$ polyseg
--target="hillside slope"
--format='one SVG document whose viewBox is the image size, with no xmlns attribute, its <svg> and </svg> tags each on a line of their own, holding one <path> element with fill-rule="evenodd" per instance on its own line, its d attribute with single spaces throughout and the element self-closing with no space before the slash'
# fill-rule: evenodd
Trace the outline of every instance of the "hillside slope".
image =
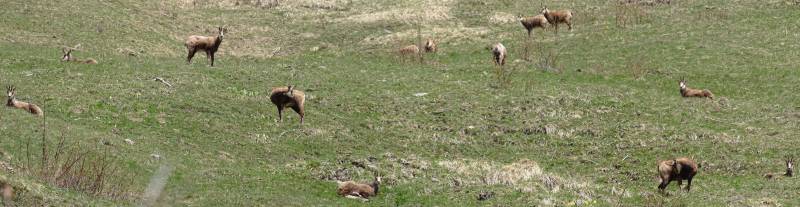
<svg viewBox="0 0 800 207">
<path fill-rule="evenodd" d="M 9 1 L 0 12 L 0 71 L 0 85 L 16 85 L 20 99 L 40 104 L 46 111 L 48 144 L 55 145 L 63 135 L 68 146 L 89 149 L 114 159 L 132 181 L 132 195 L 122 200 L 89 195 L 44 184 L 49 202 L 87 203 L 128 205 L 136 203 L 154 171 L 162 164 L 175 167 L 157 204 L 165 206 L 392 206 L 537 205 L 662 206 L 797 205 L 798 179 L 765 180 L 762 174 L 782 171 L 782 158 L 797 155 L 800 107 L 796 93 L 800 87 L 798 26 L 799 9 L 792 1 L 738 1 L 704 0 L 680 1 L 669 5 L 619 4 L 615 1 L 548 1 L 548 8 L 575 10 L 575 30 L 536 30 L 530 41 L 515 15 L 535 15 L 542 5 L 528 1 L 434 0 L 383 1 L 351 0 L 313 0 L 281 1 L 276 5 L 230 0 L 130 1 Z M 40 149 L 25 150 L 29 139 L 38 147 L 43 132 L 40 120 L 20 110 L 0 109 L 0 149 L 12 156 L 10 163 L 22 166 L 25 155 L 41 156 Z M 669 185 L 669 197 L 657 193 L 656 161 L 678 156 L 690 156 L 704 164 L 689 194 Z M 270 87 L 293 84 L 308 94 L 306 123 L 301 126 L 295 113 L 285 113 L 282 124 L 268 98 Z M 215 67 L 208 67 L 203 53 L 196 56 L 193 65 L 185 64 L 184 38 L 190 35 L 212 35 L 218 25 L 228 27 Z M 334 179 L 372 180 L 375 173 L 385 177 L 380 195 L 367 203 L 336 197 Z M 504 87 L 495 78 L 486 45 L 500 41 L 509 48 L 511 83 Z M 418 36 L 440 40 L 439 53 L 425 55 L 423 63 L 398 57 L 394 49 L 416 42 Z M 83 45 L 76 57 L 97 59 L 101 64 L 85 65 L 59 62 L 61 46 Z M 711 89 L 716 96 L 714 100 L 679 97 L 678 79 L 686 78 L 690 87 Z M 476 199 L 479 192 L 495 192 L 487 202 Z M 173 88 L 152 80 L 157 76 L 169 81 Z M 37 179 L 15 174 L 24 183 Z"/>
</svg>

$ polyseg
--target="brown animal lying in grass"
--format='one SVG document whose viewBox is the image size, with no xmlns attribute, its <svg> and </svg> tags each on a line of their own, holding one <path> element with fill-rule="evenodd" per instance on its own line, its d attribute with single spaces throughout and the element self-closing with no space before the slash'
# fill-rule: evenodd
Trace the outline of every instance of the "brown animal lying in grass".
<svg viewBox="0 0 800 207">
<path fill-rule="evenodd" d="M 62 50 L 63 55 L 61 59 L 61 60 L 66 62 L 66 61 L 78 63 L 91 64 L 95 64 L 99 63 L 95 60 L 91 58 L 83 59 L 79 59 L 72 56 L 72 52 L 76 50 L 80 47 L 80 44 L 77 45 L 73 47 L 64 47 Z"/>
<path fill-rule="evenodd" d="M 687 180 L 687 184 L 686 191 L 690 190 L 693 177 L 696 175 L 700 166 L 694 161 L 688 158 L 683 157 L 670 160 L 664 160 L 659 162 L 657 168 L 661 181 L 658 187 L 661 192 L 664 192 L 664 190 L 671 181 L 678 181 L 679 189 L 682 184 L 682 180 Z"/>
<path fill-rule="evenodd" d="M 7 89 L 7 102 L 6 106 L 24 110 L 27 111 L 32 114 L 39 116 L 43 116 L 43 112 L 41 108 L 34 104 L 17 100 L 15 96 L 16 94 L 16 88 L 13 86 L 8 86 Z"/>
<path fill-rule="evenodd" d="M 337 181 L 338 186 L 337 193 L 338 195 L 354 199 L 359 199 L 363 201 L 367 201 L 367 198 L 375 196 L 379 191 L 379 186 L 381 182 L 381 177 L 377 176 L 373 182 L 369 184 L 365 184 L 357 183 L 353 181 L 347 181 L 343 182 L 341 181 Z"/>
<path fill-rule="evenodd" d="M 680 88 L 680 92 L 683 97 L 706 97 L 713 100 L 713 96 L 714 96 L 712 92 L 706 89 L 696 89 L 688 88 L 686 85 L 686 80 L 682 78 L 679 83 Z"/>
</svg>

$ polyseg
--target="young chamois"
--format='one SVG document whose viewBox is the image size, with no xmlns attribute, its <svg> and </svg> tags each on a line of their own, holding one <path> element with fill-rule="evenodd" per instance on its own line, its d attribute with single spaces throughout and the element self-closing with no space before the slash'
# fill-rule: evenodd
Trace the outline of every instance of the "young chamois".
<svg viewBox="0 0 800 207">
<path fill-rule="evenodd" d="M 218 27 L 218 35 L 214 37 L 203 36 L 195 35 L 189 36 L 185 43 L 188 53 L 187 60 L 187 64 L 191 64 L 191 61 L 196 52 L 200 50 L 205 51 L 206 55 L 209 60 L 212 67 L 214 66 L 215 54 L 219 48 L 223 40 L 224 32 L 227 32 L 227 29 L 223 27 Z"/>
<path fill-rule="evenodd" d="M 381 176 L 376 176 L 373 182 L 369 184 L 365 184 L 357 183 L 353 181 L 337 181 L 338 186 L 337 193 L 338 195 L 343 196 L 347 198 L 358 199 L 364 201 L 368 201 L 367 199 L 374 196 L 378 194 L 379 190 L 379 186 L 381 182 Z"/>
<path fill-rule="evenodd" d="M 286 87 L 274 87 L 271 92 L 270 99 L 272 103 L 276 105 L 277 109 L 278 109 L 279 121 L 282 121 L 282 111 L 287 107 L 291 107 L 294 111 L 298 113 L 300 117 L 300 124 L 304 123 L 304 105 L 305 97 L 304 92 L 294 89 L 294 86 L 290 85 Z"/>
<path fill-rule="evenodd" d="M 786 166 L 786 170 L 785 173 L 768 173 L 764 175 L 765 178 L 770 179 L 776 178 L 780 175 L 782 175 L 786 177 L 792 177 L 793 175 L 793 167 L 794 159 L 792 158 L 786 158 L 785 162 Z"/>
<path fill-rule="evenodd" d="M 497 43 L 493 45 L 491 50 L 494 58 L 494 63 L 499 66 L 503 66 L 505 63 L 507 52 L 506 47 L 501 43 Z"/>
<path fill-rule="evenodd" d="M 544 15 L 540 14 L 532 17 L 519 17 L 519 19 L 521 23 L 527 31 L 528 37 L 530 37 L 534 28 L 540 28 L 544 29 L 549 23 L 547 19 L 546 19 Z"/>
<path fill-rule="evenodd" d="M 686 81 L 682 77 L 679 83 L 680 88 L 680 92 L 683 97 L 706 97 L 713 100 L 713 96 L 714 96 L 712 92 L 706 89 L 696 89 L 688 88 L 686 85 Z"/>
<path fill-rule="evenodd" d="M 541 13 L 554 28 L 556 34 L 558 31 L 558 25 L 563 23 L 567 25 L 570 32 L 571 30 L 572 32 L 572 22 L 571 20 L 573 16 L 573 13 L 569 10 L 550 11 L 550 10 L 545 7 L 544 7 Z"/>
<path fill-rule="evenodd" d="M 27 111 L 32 114 L 40 116 L 43 116 L 43 112 L 41 108 L 34 104 L 29 103 L 21 101 L 18 101 L 15 96 L 16 94 L 16 88 L 13 86 L 8 86 L 7 89 L 7 102 L 6 106 L 24 110 Z"/>
<path fill-rule="evenodd" d="M 66 47 L 62 48 L 62 51 L 63 55 L 61 59 L 62 61 L 66 62 L 66 61 L 79 63 L 88 64 L 95 64 L 99 63 L 95 60 L 91 58 L 83 59 L 79 59 L 75 58 L 72 56 L 72 52 L 76 50 L 80 47 L 80 44 L 77 45 L 73 47 Z"/>
<path fill-rule="evenodd" d="M 700 165 L 696 164 L 696 162 L 688 158 L 683 157 L 670 160 L 666 160 L 660 161 L 657 167 L 657 171 L 659 174 L 661 180 L 658 189 L 663 193 L 668 184 L 672 181 L 678 181 L 679 189 L 682 184 L 682 180 L 687 180 L 688 183 L 685 191 L 689 191 L 690 189 L 693 177 L 697 174 Z"/>
<path fill-rule="evenodd" d="M 434 40 L 429 38 L 426 42 L 424 46 L 425 53 L 426 52 L 431 53 L 435 53 L 437 50 L 437 46 Z"/>
</svg>

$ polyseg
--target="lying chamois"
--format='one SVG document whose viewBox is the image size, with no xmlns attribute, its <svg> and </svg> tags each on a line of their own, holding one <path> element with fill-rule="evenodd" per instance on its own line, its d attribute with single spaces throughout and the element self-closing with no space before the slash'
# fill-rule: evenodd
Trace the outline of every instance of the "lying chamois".
<svg viewBox="0 0 800 207">
<path fill-rule="evenodd" d="M 371 184 L 365 184 L 357 183 L 353 181 L 347 181 L 343 182 L 341 181 L 337 181 L 338 186 L 337 193 L 338 195 L 354 199 L 358 199 L 363 201 L 367 201 L 367 198 L 377 195 L 379 191 L 379 186 L 381 182 L 381 176 L 376 176 L 374 180 Z"/>
<path fill-rule="evenodd" d="M 686 85 L 686 81 L 682 77 L 679 83 L 680 88 L 680 92 L 683 97 L 706 97 L 713 100 L 713 96 L 714 96 L 712 92 L 706 89 L 696 89 L 688 88 Z"/>
<path fill-rule="evenodd" d="M 32 114 L 40 116 L 43 116 L 43 112 L 41 108 L 34 104 L 29 103 L 21 101 L 18 101 L 15 96 L 16 94 L 16 88 L 13 86 L 8 86 L 7 89 L 7 102 L 6 106 L 24 110 L 27 111 Z"/>
<path fill-rule="evenodd" d="M 75 58 L 72 56 L 72 52 L 76 50 L 80 47 L 80 44 L 77 45 L 73 47 L 66 47 L 62 48 L 62 51 L 63 55 L 61 59 L 61 60 L 66 62 L 66 61 L 79 63 L 88 64 L 97 64 L 98 62 L 92 58 L 82 59 Z"/>
</svg>

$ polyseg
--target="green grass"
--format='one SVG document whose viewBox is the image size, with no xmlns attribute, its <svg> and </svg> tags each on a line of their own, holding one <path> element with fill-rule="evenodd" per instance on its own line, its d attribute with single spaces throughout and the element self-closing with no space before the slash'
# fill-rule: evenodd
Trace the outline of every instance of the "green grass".
<svg viewBox="0 0 800 207">
<path fill-rule="evenodd" d="M 627 25 L 617 25 L 617 1 L 556 1 L 546 6 L 554 9 L 569 8 L 576 12 L 574 31 L 534 30 L 530 61 L 522 61 L 526 32 L 516 20 L 500 24 L 489 18 L 497 13 L 534 15 L 541 6 L 527 1 L 490 1 L 468 0 L 438 1 L 283 1 L 279 7 L 266 9 L 224 1 L 199 1 L 195 7 L 188 1 L 12 1 L 3 5 L 0 43 L 0 85 L 17 85 L 18 97 L 44 107 L 50 146 L 63 133 L 70 146 L 92 149 L 114 158 L 134 180 L 130 199 L 116 200 L 60 189 L 19 173 L 8 176 L 17 183 L 40 183 L 51 190 L 37 191 L 24 202 L 135 205 L 154 171 L 163 163 L 176 167 L 157 205 L 246 206 L 474 206 L 589 205 L 606 206 L 701 206 L 798 205 L 798 179 L 765 180 L 762 174 L 782 171 L 782 158 L 796 153 L 800 107 L 797 92 L 800 81 L 796 20 L 800 15 L 792 1 L 742 1 L 700 0 L 680 1 L 672 5 L 627 7 Z M 26 139 L 33 140 L 32 157 L 40 157 L 41 120 L 20 110 L 0 109 L 0 149 L 13 157 L 8 161 L 18 166 L 24 165 Z M 690 193 L 678 191 L 673 182 L 666 196 L 657 193 L 656 161 L 686 155 L 704 163 Z M 282 123 L 276 123 L 277 113 L 267 97 L 270 87 L 294 83 L 308 95 L 306 124 L 300 127 L 296 113 L 286 113 Z M 367 203 L 336 197 L 333 173 L 341 168 L 353 180 L 370 181 L 375 170 L 386 180 L 379 196 Z M 204 54 L 196 55 L 193 65 L 185 65 L 183 39 L 192 34 L 212 35 L 217 25 L 229 25 L 215 67 L 208 67 Z M 424 63 L 400 60 L 393 50 L 416 41 L 416 24 L 422 24 L 423 36 L 440 40 L 439 54 L 426 54 Z M 509 48 L 509 66 L 516 69 L 510 85 L 501 88 L 495 79 L 487 45 L 500 41 Z M 482 179 L 517 165 L 531 159 L 543 173 L 508 184 L 487 184 Z M 690 87 L 712 89 L 717 100 L 680 98 L 677 81 L 684 76 Z M 99 65 L 60 63 L 60 47 L 81 43 L 83 48 L 74 56 L 99 60 Z M 546 71 L 539 66 L 545 54 L 555 54 L 558 72 Z M 446 8 L 443 16 L 420 22 L 423 8 Z M 484 202 L 475 199 L 480 191 L 494 191 L 496 196 Z M 543 177 L 554 178 L 559 190 L 548 187 Z M 154 79 L 161 76 L 176 87 L 168 88 Z M 370 21 L 356 22 L 346 18 L 358 15 Z M 127 56 L 122 48 L 138 52 L 138 56 Z M 365 163 L 368 169 L 356 167 L 351 162 Z M 151 159 L 151 153 L 163 156 L 161 160 Z M 392 14 L 381 18 L 376 11 Z"/>
</svg>

